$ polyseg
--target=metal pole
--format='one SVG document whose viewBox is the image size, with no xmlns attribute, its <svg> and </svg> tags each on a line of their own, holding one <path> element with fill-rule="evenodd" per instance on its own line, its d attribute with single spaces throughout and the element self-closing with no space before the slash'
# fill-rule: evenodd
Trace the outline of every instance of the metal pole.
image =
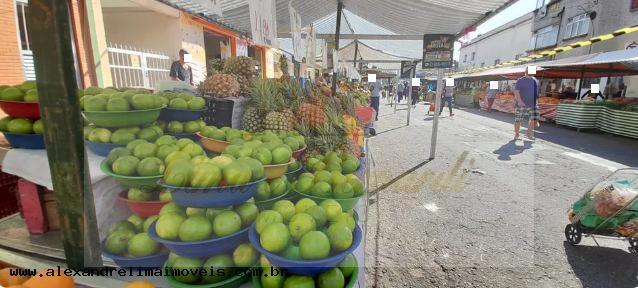
<svg viewBox="0 0 638 288">
<path fill-rule="evenodd" d="M 69 19 L 70 11 L 68 1 L 50 0 L 31 0 L 28 6 L 28 15 L 27 20 L 34 59 L 42 120 L 45 124 L 44 137 L 54 192 L 57 203 L 62 233 L 62 241 L 68 267 L 74 269 L 84 268 L 102 266 L 93 199 L 90 181 L 86 153 L 84 147 L 82 126 L 83 120 L 81 116 L 72 48 L 71 24 Z"/>
<path fill-rule="evenodd" d="M 358 42 L 359 41 L 355 40 L 355 45 L 354 60 L 353 65 L 355 68 L 355 70 L 357 66 L 357 62 L 358 46 Z"/>
<path fill-rule="evenodd" d="M 434 159 L 436 152 L 436 147 L 438 131 L 438 126 L 439 114 L 441 102 L 441 95 L 443 88 L 443 69 L 438 69 L 437 82 L 437 88 L 435 100 L 435 109 L 434 113 L 432 133 L 431 140 L 430 159 Z"/>
<path fill-rule="evenodd" d="M 410 126 L 411 109 L 413 93 L 412 77 L 413 78 L 415 77 L 416 63 L 415 65 L 410 72 L 411 78 L 410 80 L 409 78 L 409 86 L 410 84 L 409 90 L 408 103 L 407 118 L 407 122 L 406 126 Z"/>
<path fill-rule="evenodd" d="M 340 32 L 341 18 L 343 6 L 343 1 L 339 0 L 338 3 L 337 11 L 337 15 L 335 37 L 335 54 L 339 49 L 339 42 Z M 332 87 L 331 92 L 332 90 L 332 95 L 335 95 L 337 86 L 338 72 L 337 74 L 338 69 L 334 69 L 336 68 L 338 63 L 333 63 L 333 68 Z"/>
</svg>

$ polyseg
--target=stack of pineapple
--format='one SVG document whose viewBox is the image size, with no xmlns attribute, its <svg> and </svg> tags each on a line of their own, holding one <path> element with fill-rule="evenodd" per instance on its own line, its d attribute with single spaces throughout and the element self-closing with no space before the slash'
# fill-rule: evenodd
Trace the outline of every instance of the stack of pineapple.
<svg viewBox="0 0 638 288">
<path fill-rule="evenodd" d="M 239 56 L 226 59 L 223 68 L 223 72 L 229 74 L 235 75 L 240 86 L 240 93 L 243 95 L 248 95 L 251 91 L 252 83 L 256 77 L 256 72 L 253 58 L 243 56 Z"/>
<path fill-rule="evenodd" d="M 238 95 L 240 90 L 240 86 L 235 76 L 228 74 L 214 74 L 207 77 L 205 81 L 200 85 L 199 89 L 202 94 L 206 95 L 210 95 L 214 97 L 220 98 L 233 97 Z"/>
<path fill-rule="evenodd" d="M 212 59 L 209 63 L 208 71 L 209 75 L 205 81 L 201 84 L 200 91 L 201 93 L 223 98 L 249 94 L 254 80 L 256 76 L 253 61 L 250 57 L 241 56 L 228 58 L 224 60 L 218 59 Z"/>
<path fill-rule="evenodd" d="M 251 92 L 248 96 L 248 100 L 244 105 L 245 110 L 243 118 L 244 129 L 251 132 L 255 132 L 265 130 L 279 130 L 290 131 L 294 129 L 296 120 L 294 114 L 290 108 L 295 105 L 290 98 L 285 96 L 285 85 L 272 79 L 259 79 L 252 82 L 253 86 Z"/>
</svg>

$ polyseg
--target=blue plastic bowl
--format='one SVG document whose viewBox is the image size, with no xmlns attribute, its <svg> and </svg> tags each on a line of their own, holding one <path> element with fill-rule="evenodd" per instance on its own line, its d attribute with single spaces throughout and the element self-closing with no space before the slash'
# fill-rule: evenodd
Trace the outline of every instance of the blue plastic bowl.
<svg viewBox="0 0 638 288">
<path fill-rule="evenodd" d="M 264 178 L 259 180 L 242 185 L 218 187 L 210 187 L 206 188 L 194 187 L 179 187 L 167 185 L 162 181 L 158 182 L 163 187 L 171 190 L 172 200 L 178 204 L 185 207 L 211 208 L 220 207 L 226 207 L 231 205 L 235 205 L 243 203 L 255 195 L 257 191 L 258 183 L 266 180 Z"/>
<path fill-rule="evenodd" d="M 198 137 L 195 133 L 169 133 L 169 135 L 171 135 L 177 138 L 177 139 L 188 138 L 192 140 L 197 143 L 198 143 L 200 139 L 199 135 Z"/>
<path fill-rule="evenodd" d="M 148 229 L 148 235 L 155 241 L 162 244 L 172 252 L 185 257 L 199 257 L 197 258 L 207 257 L 227 252 L 235 249 L 238 245 L 247 241 L 248 237 L 249 227 L 247 227 L 234 234 L 219 238 L 215 238 L 208 240 L 196 242 L 185 242 L 165 240 L 159 237 L 156 232 L 156 221 L 154 221 Z"/>
<path fill-rule="evenodd" d="M 85 141 L 85 144 L 88 148 L 90 150 L 98 156 L 107 157 L 110 151 L 115 148 L 120 147 L 124 147 L 127 145 L 123 144 L 105 143 L 101 143 L 89 141 Z"/>
<path fill-rule="evenodd" d="M 259 237 L 254 224 L 250 226 L 249 235 L 249 240 L 252 246 L 258 250 L 262 254 L 275 266 L 283 268 L 292 274 L 305 275 L 315 275 L 329 270 L 335 267 L 348 255 L 354 252 L 360 244 L 362 240 L 362 233 L 361 228 L 357 225 L 354 232 L 352 246 L 346 250 L 326 258 L 318 260 L 291 260 L 265 250 L 260 244 Z"/>
<path fill-rule="evenodd" d="M 13 148 L 34 149 L 45 149 L 44 138 L 43 140 L 43 135 L 39 134 L 23 134 L 17 133 L 3 132 L 5 137 L 9 143 Z"/>
<path fill-rule="evenodd" d="M 150 268 L 157 268 L 161 267 L 167 261 L 169 252 L 162 248 L 162 250 L 160 253 L 148 256 L 142 257 L 127 257 L 120 255 L 111 254 L 107 252 L 104 246 L 104 241 L 102 247 L 102 252 L 104 256 L 113 260 L 119 267 Z"/>
<path fill-rule="evenodd" d="M 205 109 L 197 110 L 178 109 L 165 107 L 167 108 L 162 109 L 160 114 L 159 119 L 165 121 L 178 121 L 183 122 L 196 120 L 200 118 Z"/>
</svg>

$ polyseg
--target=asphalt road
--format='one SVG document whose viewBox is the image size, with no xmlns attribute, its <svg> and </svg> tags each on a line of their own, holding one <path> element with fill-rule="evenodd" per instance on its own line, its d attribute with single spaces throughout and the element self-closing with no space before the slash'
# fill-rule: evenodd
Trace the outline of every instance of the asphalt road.
<svg viewBox="0 0 638 288">
<path fill-rule="evenodd" d="M 490 114 L 472 109 L 456 110 L 453 118 L 447 116 L 447 108 L 440 120 L 436 158 L 429 162 L 432 119 L 424 116 L 426 107 L 420 104 L 412 113 L 411 126 L 405 126 L 406 111 L 394 112 L 389 106 L 383 106 L 377 124 L 378 135 L 369 140 L 369 153 L 372 158 L 370 178 L 371 195 L 367 221 L 366 264 L 366 284 L 371 287 L 638 287 L 638 255 L 628 254 L 628 242 L 614 239 L 598 239 L 600 247 L 589 237 L 576 247 L 566 244 L 563 229 L 568 222 L 566 213 L 571 205 L 612 170 L 627 166 L 638 167 L 638 141 L 592 132 L 578 132 L 549 124 L 542 124 L 535 142 L 513 141 L 512 115 L 497 112 Z"/>
</svg>

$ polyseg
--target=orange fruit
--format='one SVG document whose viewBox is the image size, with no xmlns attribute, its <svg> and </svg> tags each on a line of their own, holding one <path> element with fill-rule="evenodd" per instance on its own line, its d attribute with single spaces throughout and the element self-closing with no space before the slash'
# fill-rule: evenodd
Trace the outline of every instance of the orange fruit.
<svg viewBox="0 0 638 288">
<path fill-rule="evenodd" d="M 24 282 L 30 278 L 27 276 L 11 276 L 10 274 L 10 270 L 13 269 L 17 269 L 15 268 L 5 268 L 0 270 L 0 285 L 5 286 L 9 286 L 22 284 Z"/>
<path fill-rule="evenodd" d="M 42 274 L 42 277 L 36 276 L 32 277 L 21 285 L 27 288 L 49 288 L 53 287 L 60 288 L 75 288 L 73 277 L 69 276 L 46 276 L 46 271 L 41 271 L 37 274 Z"/>
</svg>

